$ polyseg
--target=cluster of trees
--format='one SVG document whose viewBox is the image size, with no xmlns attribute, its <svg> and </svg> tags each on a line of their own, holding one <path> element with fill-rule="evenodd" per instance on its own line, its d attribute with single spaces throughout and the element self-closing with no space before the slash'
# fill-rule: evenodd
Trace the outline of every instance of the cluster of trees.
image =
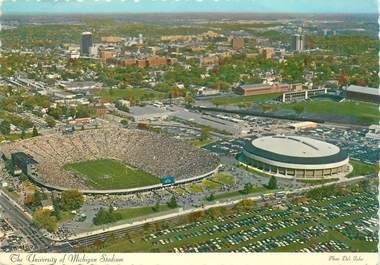
<svg viewBox="0 0 380 265">
<path fill-rule="evenodd" d="M 27 196 L 24 201 L 25 205 L 29 207 L 34 210 L 38 209 L 38 208 L 42 207 L 42 201 L 46 199 L 47 199 L 47 195 L 38 190 L 37 190 L 32 194 L 34 195 Z"/>
<path fill-rule="evenodd" d="M 255 206 L 255 202 L 253 200 L 247 199 L 245 199 L 241 201 L 237 204 L 236 204 L 234 208 L 239 211 L 243 210 L 247 210 L 251 209 Z"/>
<path fill-rule="evenodd" d="M 52 211 L 48 209 L 40 209 L 42 208 L 38 209 L 34 212 L 33 217 L 34 223 L 39 227 L 44 228 L 48 231 L 50 232 L 54 232 L 57 231 L 58 225 L 56 216 L 53 215 L 53 211 Z"/>
<path fill-rule="evenodd" d="M 84 198 L 82 194 L 77 190 L 66 190 L 62 192 L 60 197 L 56 199 L 58 203 L 61 210 L 68 211 L 76 210 L 80 208 L 83 204 L 84 202 Z"/>
<path fill-rule="evenodd" d="M 253 190 L 253 185 L 251 183 L 247 183 L 243 186 L 245 187 L 239 192 L 246 195 L 252 192 Z"/>
<path fill-rule="evenodd" d="M 50 232 L 55 232 L 58 226 L 56 222 L 62 218 L 62 211 L 70 211 L 79 209 L 83 205 L 84 199 L 82 194 L 77 190 L 69 190 L 62 192 L 60 197 L 56 198 L 53 198 L 53 206 L 54 210 L 42 209 L 42 201 L 47 199 L 47 195 L 43 193 L 38 190 L 36 190 L 32 196 L 27 196 L 24 201 L 27 206 L 34 210 L 33 219 L 35 224 L 41 227 L 46 229 Z"/>
<path fill-rule="evenodd" d="M 96 225 L 101 225 L 118 221 L 122 219 L 122 216 L 120 212 L 114 211 L 113 207 L 109 207 L 108 209 L 102 208 L 99 210 L 93 219 L 93 223 Z"/>
<path fill-rule="evenodd" d="M 95 115 L 95 110 L 93 107 L 84 105 L 80 105 L 76 107 L 57 106 L 56 108 L 51 108 L 48 110 L 48 114 L 52 117 L 57 120 L 61 119 L 63 117 L 84 118 L 91 117 Z"/>
<path fill-rule="evenodd" d="M 335 195 L 337 192 L 335 185 L 331 185 L 331 186 L 322 187 L 314 189 L 311 190 L 306 193 L 306 197 L 309 198 L 318 200 L 323 199 L 323 198 L 328 196 Z"/>
</svg>

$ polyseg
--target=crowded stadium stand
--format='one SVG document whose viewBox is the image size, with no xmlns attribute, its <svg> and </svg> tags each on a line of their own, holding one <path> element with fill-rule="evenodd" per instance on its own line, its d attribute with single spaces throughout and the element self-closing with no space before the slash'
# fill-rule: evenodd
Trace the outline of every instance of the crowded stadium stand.
<svg viewBox="0 0 380 265">
<path fill-rule="evenodd" d="M 88 131 L 81 131 L 68 135 L 58 134 L 36 137 L 18 142 L 3 144 L 1 148 L 3 159 L 10 159 L 16 156 L 19 164 L 26 168 L 27 161 L 33 161 L 34 171 L 24 171 L 34 182 L 48 188 L 57 190 L 72 189 L 79 189 L 85 193 L 91 193 L 91 189 L 81 177 L 64 170 L 66 164 L 89 160 L 108 159 L 118 160 L 129 166 L 142 170 L 160 178 L 167 176 L 174 176 L 177 183 L 181 183 L 191 180 L 195 180 L 209 175 L 216 171 L 219 166 L 219 159 L 206 151 L 192 146 L 188 143 L 163 135 L 147 131 L 120 129 L 99 129 Z M 28 158 L 24 161 L 18 161 L 23 157 Z M 122 191 L 117 192 L 129 192 L 128 190 Z M 138 192 L 141 189 L 133 189 Z M 158 183 L 158 187 L 163 185 Z"/>
</svg>

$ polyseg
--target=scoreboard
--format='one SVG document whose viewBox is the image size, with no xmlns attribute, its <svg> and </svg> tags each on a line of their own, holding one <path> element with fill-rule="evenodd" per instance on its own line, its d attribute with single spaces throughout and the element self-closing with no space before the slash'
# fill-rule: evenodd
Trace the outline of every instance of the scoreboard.
<svg viewBox="0 0 380 265">
<path fill-rule="evenodd" d="M 162 185 L 170 185 L 175 183 L 175 179 L 174 176 L 165 176 L 161 178 L 161 181 Z"/>
</svg>

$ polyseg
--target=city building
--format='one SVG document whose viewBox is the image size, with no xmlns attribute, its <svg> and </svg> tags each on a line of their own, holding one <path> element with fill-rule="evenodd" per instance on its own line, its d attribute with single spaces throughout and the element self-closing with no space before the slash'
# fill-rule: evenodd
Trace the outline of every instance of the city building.
<svg viewBox="0 0 380 265">
<path fill-rule="evenodd" d="M 363 86 L 351 85 L 346 88 L 345 93 L 346 98 L 349 99 L 375 103 L 379 104 L 380 102 L 380 89 L 378 88 L 365 87 Z"/>
<path fill-rule="evenodd" d="M 272 59 L 272 58 L 274 54 L 274 49 L 269 47 L 265 47 L 265 48 L 260 49 L 260 54 L 266 59 Z"/>
<path fill-rule="evenodd" d="M 196 93 L 196 94 L 198 97 L 207 96 L 214 96 L 220 94 L 220 91 L 216 89 L 213 89 L 205 87 L 200 87 L 195 89 Z"/>
<path fill-rule="evenodd" d="M 91 32 L 84 32 L 81 34 L 80 45 L 80 55 L 83 56 L 89 56 L 90 54 L 90 49 L 93 45 L 93 41 L 92 34 Z"/>
<path fill-rule="evenodd" d="M 288 124 L 290 125 L 288 126 L 296 131 L 302 130 L 304 129 L 315 128 L 317 127 L 317 123 L 308 121 L 303 121 L 305 122 L 300 122 Z"/>
<path fill-rule="evenodd" d="M 240 49 L 244 48 L 244 39 L 242 38 L 238 38 L 236 37 L 232 39 L 232 49 L 236 50 L 240 50 Z"/>
<path fill-rule="evenodd" d="M 303 34 L 297 34 L 293 35 L 292 49 L 293 51 L 297 51 L 299 52 L 304 50 L 304 41 L 305 39 Z"/>
<path fill-rule="evenodd" d="M 280 177 L 302 179 L 317 179 L 334 178 L 348 174 L 350 170 L 348 154 L 338 147 L 329 143 L 305 137 L 297 136 L 265 136 L 251 141 L 247 141 L 239 158 L 241 164 L 263 171 L 268 174 Z"/>
<path fill-rule="evenodd" d="M 120 44 L 122 42 L 122 38 L 121 37 L 111 36 L 104 36 L 106 37 L 101 37 L 101 41 L 102 43 L 113 44 Z"/>
<path fill-rule="evenodd" d="M 263 94 L 280 93 L 290 91 L 291 87 L 289 84 L 280 84 L 280 83 L 269 85 L 271 84 L 265 84 L 259 83 L 261 84 L 252 84 L 242 85 L 234 89 L 236 93 L 245 96 L 259 95 Z"/>
<path fill-rule="evenodd" d="M 115 52 L 112 51 L 102 50 L 99 52 L 99 56 L 102 61 L 107 62 L 111 61 L 112 60 L 114 55 L 115 55 Z"/>
</svg>

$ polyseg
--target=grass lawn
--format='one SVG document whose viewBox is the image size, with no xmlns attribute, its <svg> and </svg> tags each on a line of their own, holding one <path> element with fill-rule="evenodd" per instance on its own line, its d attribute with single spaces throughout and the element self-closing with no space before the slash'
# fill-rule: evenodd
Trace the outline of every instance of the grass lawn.
<svg viewBox="0 0 380 265">
<path fill-rule="evenodd" d="M 217 182 L 219 182 L 228 185 L 233 185 L 235 182 L 235 177 L 229 174 L 221 173 L 219 173 L 212 177 L 211 179 Z"/>
<path fill-rule="evenodd" d="M 131 99 L 139 101 L 145 100 L 158 99 L 165 98 L 166 94 L 141 88 L 142 89 L 137 89 L 128 88 L 124 89 L 119 89 L 105 90 L 98 92 L 94 93 L 94 96 L 98 96 L 102 98 L 105 102 L 111 102 L 117 99 L 128 98 L 126 99 Z"/>
<path fill-rule="evenodd" d="M 245 166 L 241 164 L 240 163 L 237 167 L 248 172 L 261 176 L 270 178 L 272 176 L 270 175 L 265 173 L 254 169 L 247 166 Z"/>
<path fill-rule="evenodd" d="M 159 178 L 141 170 L 129 167 L 118 161 L 109 159 L 104 159 L 100 160 L 94 160 L 86 161 L 70 164 L 66 164 L 64 167 L 65 170 L 73 172 L 83 177 L 89 186 L 99 189 L 120 189 L 133 188 L 152 185 L 160 183 Z"/>
<path fill-rule="evenodd" d="M 214 142 L 214 140 L 212 139 L 208 139 L 206 140 L 197 140 L 191 141 L 191 143 L 192 145 L 197 147 L 201 147 L 205 146 Z"/>
<path fill-rule="evenodd" d="M 159 212 L 164 212 L 169 211 L 174 209 L 170 208 L 165 204 L 162 205 L 161 204 L 158 210 L 159 211 L 155 211 L 154 212 L 153 207 L 145 207 L 133 208 L 119 209 L 115 211 L 122 214 L 122 220 L 131 219 L 144 216 L 148 216 Z"/>
<path fill-rule="evenodd" d="M 347 176 L 348 178 L 358 176 L 367 175 L 371 174 L 376 173 L 375 165 L 371 165 L 361 162 L 362 161 L 351 160 L 350 163 L 353 167 L 353 171 L 348 175 Z"/>
<path fill-rule="evenodd" d="M 1 135 L 0 138 L 3 142 L 3 140 L 11 141 L 22 140 L 21 135 L 21 133 L 17 134 L 3 135 Z M 32 133 L 25 133 L 25 135 L 23 139 L 27 139 L 32 137 Z"/>
<path fill-rule="evenodd" d="M 214 190 L 218 189 L 222 186 L 219 184 L 206 179 L 204 179 L 203 181 L 202 179 L 202 184 L 205 189 Z"/>
<path fill-rule="evenodd" d="M 305 112 L 314 113 L 329 114 L 345 116 L 356 118 L 357 122 L 364 125 L 375 124 L 379 123 L 380 117 L 377 104 L 363 102 L 353 101 L 341 102 L 323 101 L 312 101 L 308 102 L 289 104 L 285 104 L 281 105 L 282 108 L 293 109 L 297 106 L 303 106 Z"/>
<path fill-rule="evenodd" d="M 247 105 L 252 104 L 258 101 L 262 101 L 267 100 L 274 99 L 283 94 L 280 93 L 275 93 L 271 94 L 260 95 L 250 96 L 244 96 L 226 97 L 216 98 L 211 101 L 214 105 L 218 106 L 235 105 Z"/>
<path fill-rule="evenodd" d="M 239 191 L 235 191 L 233 192 L 228 192 L 219 194 L 215 194 L 215 200 L 223 199 L 233 197 L 246 195 Z M 266 191 L 268 190 L 264 187 L 254 187 L 250 193 L 249 194 L 257 193 Z"/>
<path fill-rule="evenodd" d="M 186 191 L 181 188 L 175 188 L 174 190 L 178 195 L 182 195 L 186 193 Z"/>
<path fill-rule="evenodd" d="M 62 224 L 72 219 L 74 219 L 72 218 L 76 215 L 72 213 L 67 211 L 62 211 L 60 217 L 60 219 L 58 221 L 59 224 Z"/>
<path fill-rule="evenodd" d="M 186 190 L 188 190 L 190 192 L 194 193 L 198 193 L 203 192 L 203 185 L 201 184 L 190 184 L 186 186 L 185 185 Z"/>
</svg>

